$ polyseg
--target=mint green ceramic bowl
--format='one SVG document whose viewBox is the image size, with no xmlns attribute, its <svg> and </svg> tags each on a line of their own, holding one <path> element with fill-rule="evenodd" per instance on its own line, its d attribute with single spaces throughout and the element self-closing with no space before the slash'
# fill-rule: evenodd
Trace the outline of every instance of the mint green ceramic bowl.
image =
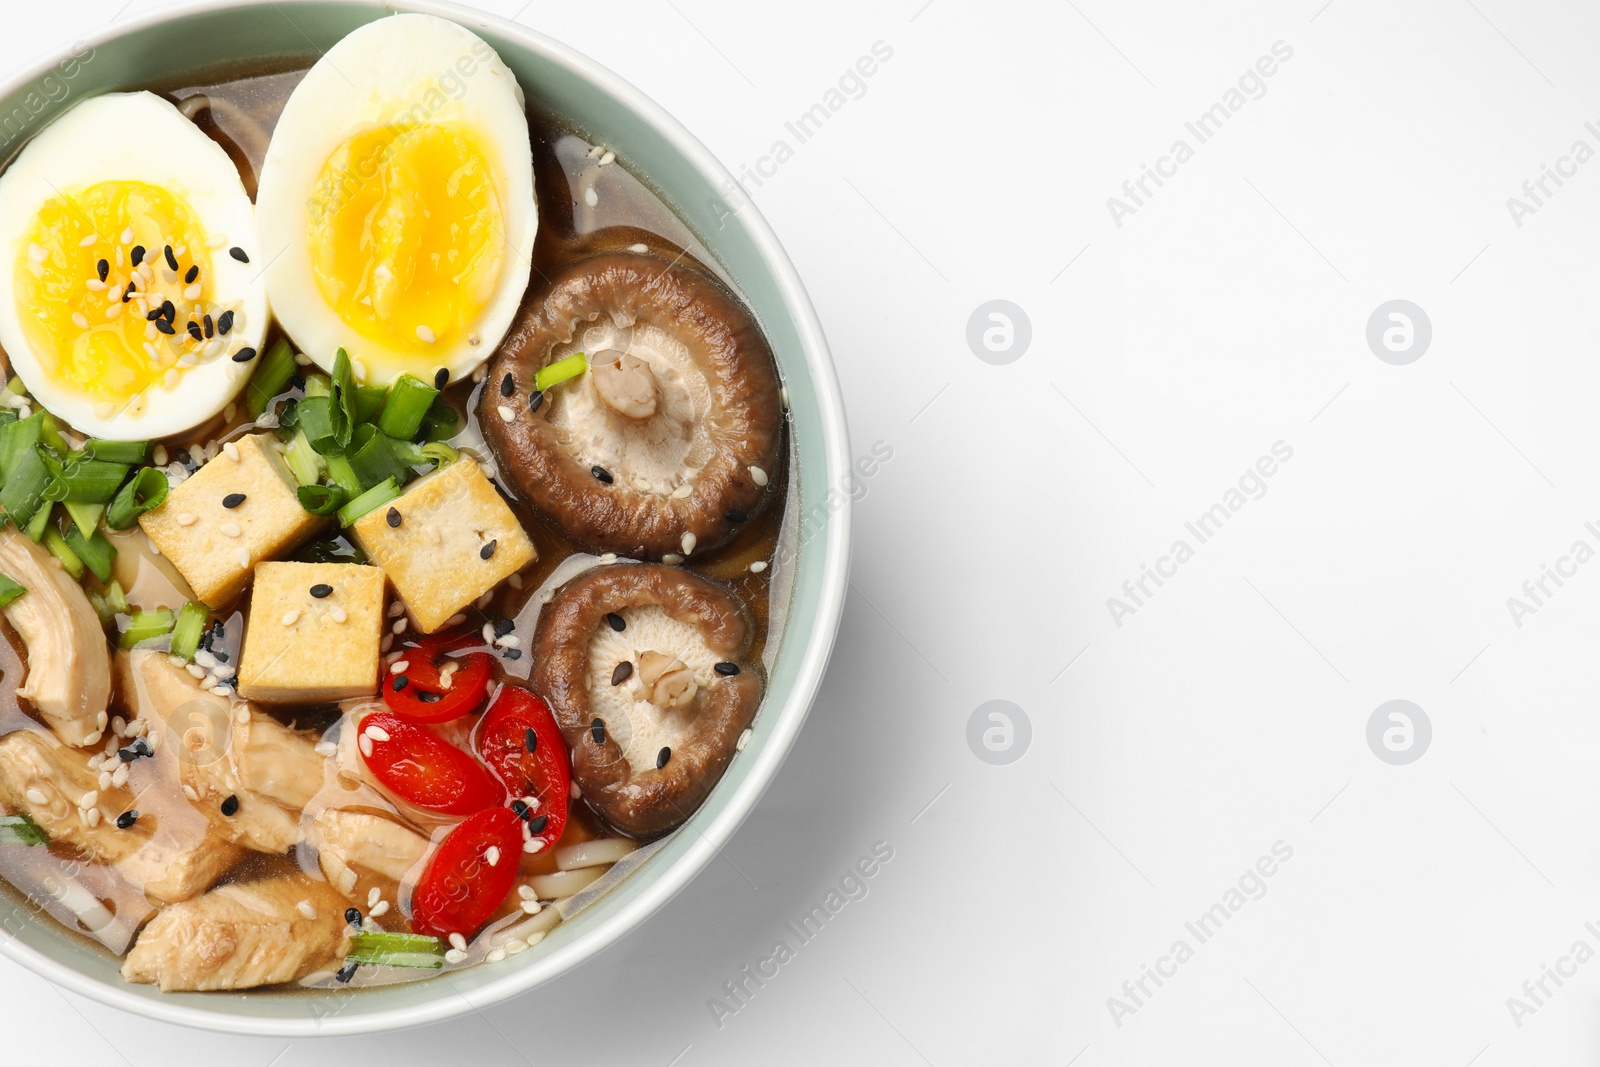
<svg viewBox="0 0 1600 1067">
<path fill-rule="evenodd" d="M 515 73 L 527 95 L 573 126 L 616 150 L 619 160 L 675 207 L 759 315 L 776 353 L 790 397 L 797 492 L 790 504 L 791 528 L 776 571 L 773 623 L 784 628 L 752 740 L 690 822 L 626 881 L 597 903 L 559 926 L 531 952 L 438 979 L 339 993 L 166 994 L 121 980 L 118 961 L 21 905 L 7 910 L 0 952 L 69 989 L 139 1015 L 220 1031 L 283 1036 L 346 1035 L 428 1023 L 472 1011 L 554 979 L 633 929 L 687 884 L 728 840 L 773 778 L 796 737 L 818 688 L 838 627 L 847 579 L 849 542 L 848 441 L 841 399 L 823 334 L 803 286 L 771 231 L 706 148 L 653 102 L 613 73 L 559 43 L 520 25 L 447 2 L 381 3 L 358 0 L 215 0 L 185 5 L 98 34 L 0 85 L 0 156 L 7 157 L 59 112 L 85 96 L 173 80 L 173 57 L 195 51 L 172 43 L 203 41 L 206 65 L 326 49 L 357 26 L 400 10 L 426 12 L 455 20 L 488 40 Z"/>
</svg>

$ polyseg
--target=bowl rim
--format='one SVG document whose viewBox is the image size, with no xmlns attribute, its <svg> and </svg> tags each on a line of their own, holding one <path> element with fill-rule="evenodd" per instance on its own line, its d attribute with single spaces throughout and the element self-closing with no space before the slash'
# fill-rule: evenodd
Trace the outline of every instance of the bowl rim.
<svg viewBox="0 0 1600 1067">
<path fill-rule="evenodd" d="M 809 633 L 786 632 L 784 642 L 802 642 L 794 684 L 775 707 L 769 691 L 762 709 L 774 722 L 766 742 L 743 753 L 747 769 L 723 804 L 683 853 L 622 905 L 574 941 L 467 994 L 446 982 L 440 996 L 424 1003 L 345 1016 L 294 1018 L 263 1017 L 229 1010 L 220 993 L 217 1010 L 145 998 L 120 985 L 103 982 L 8 935 L 0 937 L 0 953 L 58 985 L 103 1004 L 146 1018 L 222 1033 L 288 1037 L 344 1036 L 402 1029 L 439 1022 L 493 1005 L 558 977 L 612 945 L 661 908 L 703 870 L 753 810 L 790 751 L 816 697 L 839 629 L 848 583 L 853 501 L 844 493 L 816 540 L 821 574 L 814 626 Z M 401 13 L 423 13 L 493 30 L 586 81 L 598 84 L 663 137 L 705 182 L 720 190 L 736 187 L 735 178 L 704 144 L 667 111 L 621 76 L 562 42 L 521 23 L 450 0 L 342 0 L 346 3 Z M 812 474 L 834 484 L 848 468 L 848 433 L 842 395 L 823 329 L 799 275 L 756 204 L 742 197 L 738 215 L 790 318 L 815 395 L 825 463 Z M 318 6 L 320 0 L 181 0 L 168 6 L 84 36 L 79 42 L 95 49 L 139 31 L 209 13 L 245 8 Z M 0 80 L 0 96 L 10 94 L 45 76 L 58 62 L 54 54 Z"/>
</svg>

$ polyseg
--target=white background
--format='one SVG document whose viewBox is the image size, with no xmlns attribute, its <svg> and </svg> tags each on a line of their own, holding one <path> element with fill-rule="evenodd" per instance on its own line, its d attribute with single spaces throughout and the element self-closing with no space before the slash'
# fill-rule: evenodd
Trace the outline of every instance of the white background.
<svg viewBox="0 0 1600 1067">
<path fill-rule="evenodd" d="M 1518 626 L 1506 604 L 1600 519 L 1595 306 L 1600 162 L 1588 164 L 1518 228 L 1505 203 L 1600 119 L 1600 10 L 1576 0 L 1382 0 L 986 4 L 954 0 L 757 5 L 715 0 L 589 5 L 533 1 L 520 17 L 607 64 L 665 105 L 734 169 L 753 164 L 879 40 L 894 56 L 753 195 L 805 277 L 834 347 L 857 454 L 881 440 L 894 451 L 858 506 L 852 596 L 822 698 L 778 782 L 720 859 L 643 929 L 558 983 L 459 1022 L 390 1036 L 288 1043 L 177 1031 L 94 1005 L 0 961 L 5 1064 L 675 1063 L 1440 1064 L 1592 1063 L 1600 1049 L 1600 962 L 1589 961 L 1518 1025 L 1506 1001 L 1566 954 L 1600 915 L 1595 634 L 1600 564 L 1583 567 Z M 895 858 L 746 1005 L 718 1028 L 707 1004 L 881 840 Z M 1176 540 L 1280 440 L 1293 457 L 1120 628 L 1105 603 Z M 116 16 L 124 0 L 7 4 L 0 68 L 15 69 Z M 1422 759 L 1395 767 L 1369 750 L 1365 725 L 1379 703 L 1399 697 L 1424 708 L 1434 735 Z M 1379 361 L 1364 338 L 1374 308 L 1401 297 L 1426 309 L 1433 344 L 1408 367 Z M 979 361 L 965 339 L 973 309 L 998 297 L 1026 309 L 1032 345 L 1006 367 Z M 994 767 L 968 748 L 968 716 L 996 698 L 1023 708 L 1033 735 L 1022 759 Z M 1184 130 L 1280 40 L 1294 53 L 1208 144 Z M 1280 841 L 1294 853 L 1206 945 L 1185 930 Z M 1182 136 L 1196 154 L 1119 228 L 1105 202 Z M 1115 1019 L 1107 1001 L 1183 937 L 1195 953 L 1133 1013 Z M 511 16 L 524 0 L 483 4 Z"/>
</svg>

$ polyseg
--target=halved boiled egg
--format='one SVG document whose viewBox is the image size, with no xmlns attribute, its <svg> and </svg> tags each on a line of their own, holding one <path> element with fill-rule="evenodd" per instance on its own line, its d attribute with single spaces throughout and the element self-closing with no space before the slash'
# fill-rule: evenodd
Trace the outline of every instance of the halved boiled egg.
<svg viewBox="0 0 1600 1067">
<path fill-rule="evenodd" d="M 0 178 L 0 323 L 0 342 L 29 391 L 45 407 L 82 432 L 115 441 L 157 438 L 179 433 L 221 412 L 249 379 L 268 323 L 266 290 L 248 247 L 254 244 L 253 208 L 229 155 L 167 101 L 147 92 L 101 95 L 78 104 L 34 138 Z"/>
<path fill-rule="evenodd" d="M 441 367 L 458 379 L 481 364 L 504 337 L 528 284 L 537 220 L 530 140 L 522 93 L 514 76 L 485 41 L 452 22 L 428 15 L 402 14 L 377 20 L 347 35 L 314 65 L 286 103 L 262 167 L 257 198 L 258 235 L 269 262 L 266 281 L 275 316 L 300 349 L 328 369 L 339 347 L 348 350 L 363 381 L 384 385 L 406 371 L 430 382 Z"/>
</svg>

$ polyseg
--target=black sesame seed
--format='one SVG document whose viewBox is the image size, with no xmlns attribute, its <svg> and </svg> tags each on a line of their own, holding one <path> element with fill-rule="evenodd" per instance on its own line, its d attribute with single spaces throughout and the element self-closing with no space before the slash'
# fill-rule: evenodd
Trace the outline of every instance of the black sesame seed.
<svg viewBox="0 0 1600 1067">
<path fill-rule="evenodd" d="M 162 311 L 158 308 L 147 313 L 146 318 L 146 322 L 154 322 L 162 318 Z"/>
<path fill-rule="evenodd" d="M 108 278 L 110 267 L 109 262 L 103 258 L 97 262 L 96 269 L 100 281 L 105 282 Z"/>
<path fill-rule="evenodd" d="M 614 669 L 611 676 L 611 685 L 616 686 L 621 684 L 631 676 L 633 671 L 633 666 L 631 661 L 624 660 L 618 663 Z"/>
<path fill-rule="evenodd" d="M 164 300 L 160 308 L 161 316 L 169 323 L 175 322 L 175 307 L 172 301 L 168 300 Z"/>
<path fill-rule="evenodd" d="M 512 374 L 508 373 L 503 378 L 500 385 L 500 393 L 502 397 L 508 397 L 512 396 L 515 390 L 514 380 Z"/>
<path fill-rule="evenodd" d="M 530 397 L 530 411 L 536 412 L 541 407 L 544 400 L 544 395 L 543 391 L 534 391 Z"/>
<path fill-rule="evenodd" d="M 239 810 L 240 802 L 236 795 L 231 795 L 222 801 L 220 809 L 224 816 L 230 817 L 236 814 Z"/>
<path fill-rule="evenodd" d="M 318 583 L 310 587 L 309 592 L 312 597 L 317 599 L 321 599 L 325 598 L 331 594 L 333 590 L 331 585 L 324 583 Z"/>
<path fill-rule="evenodd" d="M 185 284 L 189 285 L 194 283 L 198 277 L 200 272 L 198 265 L 192 265 L 189 270 L 185 273 L 184 278 Z"/>
<path fill-rule="evenodd" d="M 166 245 L 164 251 L 164 255 L 169 269 L 175 273 L 179 270 L 179 265 L 171 245 Z"/>
<path fill-rule="evenodd" d="M 537 752 L 538 743 L 537 732 L 531 727 L 525 729 L 524 740 L 527 750 L 531 753 Z"/>
<path fill-rule="evenodd" d="M 511 660 L 521 659 L 522 653 L 521 649 L 509 648 L 503 650 L 501 654 L 504 659 Z"/>
<path fill-rule="evenodd" d="M 350 982 L 356 974 L 359 964 L 352 962 L 346 964 L 336 973 L 335 977 L 338 982 L 342 984 L 346 984 Z"/>
<path fill-rule="evenodd" d="M 597 717 L 592 720 L 590 725 L 592 740 L 597 744 L 603 744 L 606 736 L 605 725 L 602 719 Z"/>
<path fill-rule="evenodd" d="M 345 911 L 344 916 L 347 923 L 359 927 L 361 926 L 362 918 L 360 910 L 352 906 Z"/>
<path fill-rule="evenodd" d="M 745 523 L 748 519 L 748 513 L 741 509 L 732 509 L 725 512 L 725 517 L 730 523 L 739 524 Z"/>
<path fill-rule="evenodd" d="M 436 372 L 434 378 L 434 386 L 436 390 L 443 390 L 448 383 L 449 379 L 449 372 L 448 368 L 441 367 Z"/>
<path fill-rule="evenodd" d="M 396 528 L 400 526 L 402 521 L 401 515 L 395 507 L 390 507 L 387 512 L 386 517 L 387 524 L 392 528 Z"/>
<path fill-rule="evenodd" d="M 119 829 L 127 829 L 133 827 L 139 816 L 139 812 L 135 809 L 124 812 L 117 817 L 116 824 Z"/>
<path fill-rule="evenodd" d="M 529 820 L 528 827 L 531 835 L 537 835 L 543 832 L 548 824 L 549 815 L 540 815 Z M 603 723 L 600 727 L 601 735 L 601 740 L 603 740 Z"/>
<path fill-rule="evenodd" d="M 510 807 L 518 817 L 525 820 L 528 818 L 530 810 L 526 802 L 519 798 L 512 801 Z"/>
<path fill-rule="evenodd" d="M 616 632 L 623 632 L 626 628 L 626 622 L 623 617 L 615 612 L 606 614 L 605 619 L 609 626 Z"/>
<path fill-rule="evenodd" d="M 241 349 L 231 357 L 233 362 L 242 363 L 254 359 L 257 353 L 255 349 L 251 347 L 246 347 Z"/>
<path fill-rule="evenodd" d="M 605 484 L 614 484 L 614 479 L 611 473 L 600 465 L 596 465 L 591 468 L 591 474 L 598 480 Z"/>
<path fill-rule="evenodd" d="M 236 246 L 229 249 L 229 255 L 238 262 L 245 263 L 249 263 L 250 261 L 248 256 L 242 248 Z"/>
<path fill-rule="evenodd" d="M 510 633 L 515 628 L 515 624 L 514 620 L 508 619 L 501 619 L 493 623 L 492 631 L 496 637 L 503 637 Z"/>
<path fill-rule="evenodd" d="M 197 341 L 204 341 L 201 325 L 191 320 L 186 325 L 186 330 L 193 339 Z"/>
<path fill-rule="evenodd" d="M 140 753 L 131 746 L 118 749 L 118 757 L 125 763 L 130 763 L 135 761 L 140 757 Z"/>
<path fill-rule="evenodd" d="M 497 546 L 497 539 L 492 539 L 480 548 L 479 554 L 481 559 L 488 560 L 493 556 Z"/>
<path fill-rule="evenodd" d="M 131 281 L 125 289 L 121 298 L 122 303 L 128 303 L 136 290 L 135 286 Z"/>
<path fill-rule="evenodd" d="M 230 310 L 222 313 L 217 320 L 217 330 L 220 335 L 227 335 L 232 329 L 235 317 L 234 311 Z"/>
<path fill-rule="evenodd" d="M 208 339 L 214 336 L 214 322 L 210 314 L 203 316 L 203 325 L 205 337 Z"/>
<path fill-rule="evenodd" d="M 172 324 L 164 318 L 158 318 L 155 322 L 156 329 L 163 334 L 170 336 L 175 334 L 175 330 Z"/>
<path fill-rule="evenodd" d="M 391 683 L 392 691 L 399 692 L 405 689 L 409 680 L 407 676 L 403 674 L 399 674 L 394 677 Z"/>
<path fill-rule="evenodd" d="M 131 249 L 130 256 L 130 262 L 133 267 L 138 267 L 142 262 L 146 253 L 145 247 L 141 245 L 136 245 Z"/>
<path fill-rule="evenodd" d="M 671 755 L 671 751 L 670 747 L 663 747 L 659 752 L 656 759 L 656 767 L 658 770 L 664 767 L 668 762 Z"/>
<path fill-rule="evenodd" d="M 228 509 L 234 509 L 244 503 L 247 498 L 246 494 L 242 493 L 232 493 L 225 496 L 222 501 L 223 506 Z"/>
<path fill-rule="evenodd" d="M 145 738 L 141 737 L 136 739 L 130 747 L 134 750 L 137 755 L 144 757 L 153 757 L 154 752 L 149 743 Z"/>
<path fill-rule="evenodd" d="M 733 676 L 740 674 L 740 669 L 737 664 L 730 662 L 718 662 L 713 668 L 716 673 L 723 676 Z"/>
<path fill-rule="evenodd" d="M 422 703 L 431 703 L 438 702 L 442 699 L 442 695 L 422 690 L 424 691 L 418 691 L 417 696 L 418 701 Z"/>
</svg>

